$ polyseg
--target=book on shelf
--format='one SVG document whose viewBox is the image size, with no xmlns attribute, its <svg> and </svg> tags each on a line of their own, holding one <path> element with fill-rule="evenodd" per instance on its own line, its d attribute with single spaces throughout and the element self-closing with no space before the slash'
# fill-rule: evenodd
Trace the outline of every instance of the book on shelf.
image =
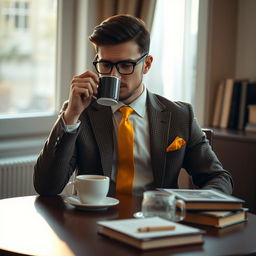
<svg viewBox="0 0 256 256">
<path fill-rule="evenodd" d="M 243 222 L 247 220 L 247 209 L 244 208 L 244 209 L 236 211 L 187 211 L 186 214 L 184 221 L 185 222 L 189 223 L 193 223 L 203 225 L 210 226 L 218 228 L 225 228 L 229 226 Z"/>
<path fill-rule="evenodd" d="M 256 132 L 256 124 L 251 123 L 247 123 L 245 127 L 245 131 L 250 132 Z"/>
<path fill-rule="evenodd" d="M 247 89 L 246 106 L 246 113 L 245 120 L 246 124 L 249 120 L 249 110 L 248 106 L 251 105 L 256 105 L 256 82 L 250 82 L 249 84 L 248 82 Z"/>
<path fill-rule="evenodd" d="M 227 128 L 228 126 L 229 117 L 231 104 L 232 98 L 233 89 L 234 83 L 234 79 L 228 78 L 230 79 L 226 79 L 225 82 L 223 99 L 223 103 L 222 108 L 220 120 L 220 128 Z"/>
<path fill-rule="evenodd" d="M 252 124 L 256 124 L 256 104 L 252 105 L 248 105 L 249 113 L 248 122 Z M 256 93 L 255 96 L 256 98 Z"/>
<path fill-rule="evenodd" d="M 238 128 L 239 130 L 243 130 L 246 124 L 248 123 L 249 119 L 249 110 L 248 106 L 251 105 L 255 105 L 256 103 L 256 82 L 244 82 L 242 86 L 241 93 L 241 97 L 240 101 L 241 101 L 240 105 L 239 114 Z"/>
<path fill-rule="evenodd" d="M 195 244 L 199 244 L 203 243 L 203 237 L 204 231 L 197 228 L 191 227 L 178 223 L 173 222 L 159 217 L 148 217 L 150 218 L 138 219 L 131 219 L 113 220 L 101 221 L 97 222 L 99 228 L 98 232 L 100 234 L 119 241 L 130 245 L 143 250 L 168 247 L 181 246 Z M 144 229 L 149 231 L 147 232 L 141 232 L 138 230 L 146 228 Z"/>
<path fill-rule="evenodd" d="M 243 207 L 244 200 L 238 198 L 233 196 L 228 195 L 216 190 L 193 189 L 159 189 L 159 190 L 174 194 L 177 198 L 181 199 L 185 202 L 185 206 L 186 210 L 241 210 Z"/>
<path fill-rule="evenodd" d="M 216 100 L 215 103 L 215 107 L 213 115 L 212 126 L 215 127 L 219 127 L 220 125 L 220 118 L 221 116 L 224 96 L 225 82 L 223 79 L 219 84 L 217 90 Z"/>
<path fill-rule="evenodd" d="M 240 95 L 240 103 L 238 117 L 238 130 L 243 130 L 245 125 L 245 119 L 246 105 L 247 89 L 248 85 L 247 87 L 248 82 L 247 81 L 243 81 L 242 83 Z"/>
<path fill-rule="evenodd" d="M 228 122 L 227 128 L 232 129 L 237 129 L 238 127 L 239 110 L 240 106 L 241 90 L 243 81 L 236 80 L 238 81 L 234 81 L 233 86 L 231 101 L 229 113 Z"/>
</svg>

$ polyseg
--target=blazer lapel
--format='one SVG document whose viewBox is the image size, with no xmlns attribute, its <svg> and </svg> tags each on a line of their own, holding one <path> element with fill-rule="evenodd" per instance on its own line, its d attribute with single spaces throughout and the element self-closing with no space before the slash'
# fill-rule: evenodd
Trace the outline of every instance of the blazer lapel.
<svg viewBox="0 0 256 256">
<path fill-rule="evenodd" d="M 88 112 L 89 116 L 98 146 L 99 148 L 102 166 L 102 168 L 104 175 L 111 177 L 113 158 L 113 129 L 112 112 L 111 107 L 107 107 L 98 105 L 97 103 L 93 103 L 93 107 Z"/>
<path fill-rule="evenodd" d="M 147 103 L 149 123 L 150 146 L 151 156 L 151 160 L 154 178 L 156 187 L 161 187 L 163 183 L 164 175 L 165 177 L 166 157 L 166 147 L 168 144 L 168 137 L 170 124 L 171 114 L 159 100 L 152 93 L 148 92 Z"/>
</svg>

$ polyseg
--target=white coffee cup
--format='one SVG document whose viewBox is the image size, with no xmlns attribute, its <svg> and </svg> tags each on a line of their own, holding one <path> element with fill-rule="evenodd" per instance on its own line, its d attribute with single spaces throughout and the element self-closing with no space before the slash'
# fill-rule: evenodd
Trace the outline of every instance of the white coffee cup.
<svg viewBox="0 0 256 256">
<path fill-rule="evenodd" d="M 105 176 L 97 175 L 77 175 L 73 183 L 76 192 L 79 199 L 81 203 L 86 204 L 99 204 L 106 198 L 109 188 L 109 177 Z"/>
</svg>

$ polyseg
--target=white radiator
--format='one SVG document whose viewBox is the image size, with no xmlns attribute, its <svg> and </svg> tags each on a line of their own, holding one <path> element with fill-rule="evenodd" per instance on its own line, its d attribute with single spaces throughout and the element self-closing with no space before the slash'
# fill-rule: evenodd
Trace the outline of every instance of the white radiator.
<svg viewBox="0 0 256 256">
<path fill-rule="evenodd" d="M 0 159 L 0 198 L 7 198 L 11 197 L 31 195 L 36 194 L 33 185 L 33 172 L 34 166 L 37 156 L 33 155 L 32 156 L 20 157 L 4 159 Z"/>
</svg>

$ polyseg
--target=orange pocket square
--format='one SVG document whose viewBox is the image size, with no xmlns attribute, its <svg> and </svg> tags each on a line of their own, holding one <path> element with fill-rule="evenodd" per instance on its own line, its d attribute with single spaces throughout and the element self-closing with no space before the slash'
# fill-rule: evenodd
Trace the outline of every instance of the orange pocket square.
<svg viewBox="0 0 256 256">
<path fill-rule="evenodd" d="M 186 141 L 180 137 L 177 136 L 171 144 L 166 148 L 166 152 L 168 152 L 178 150 L 184 145 L 186 144 Z"/>
</svg>

